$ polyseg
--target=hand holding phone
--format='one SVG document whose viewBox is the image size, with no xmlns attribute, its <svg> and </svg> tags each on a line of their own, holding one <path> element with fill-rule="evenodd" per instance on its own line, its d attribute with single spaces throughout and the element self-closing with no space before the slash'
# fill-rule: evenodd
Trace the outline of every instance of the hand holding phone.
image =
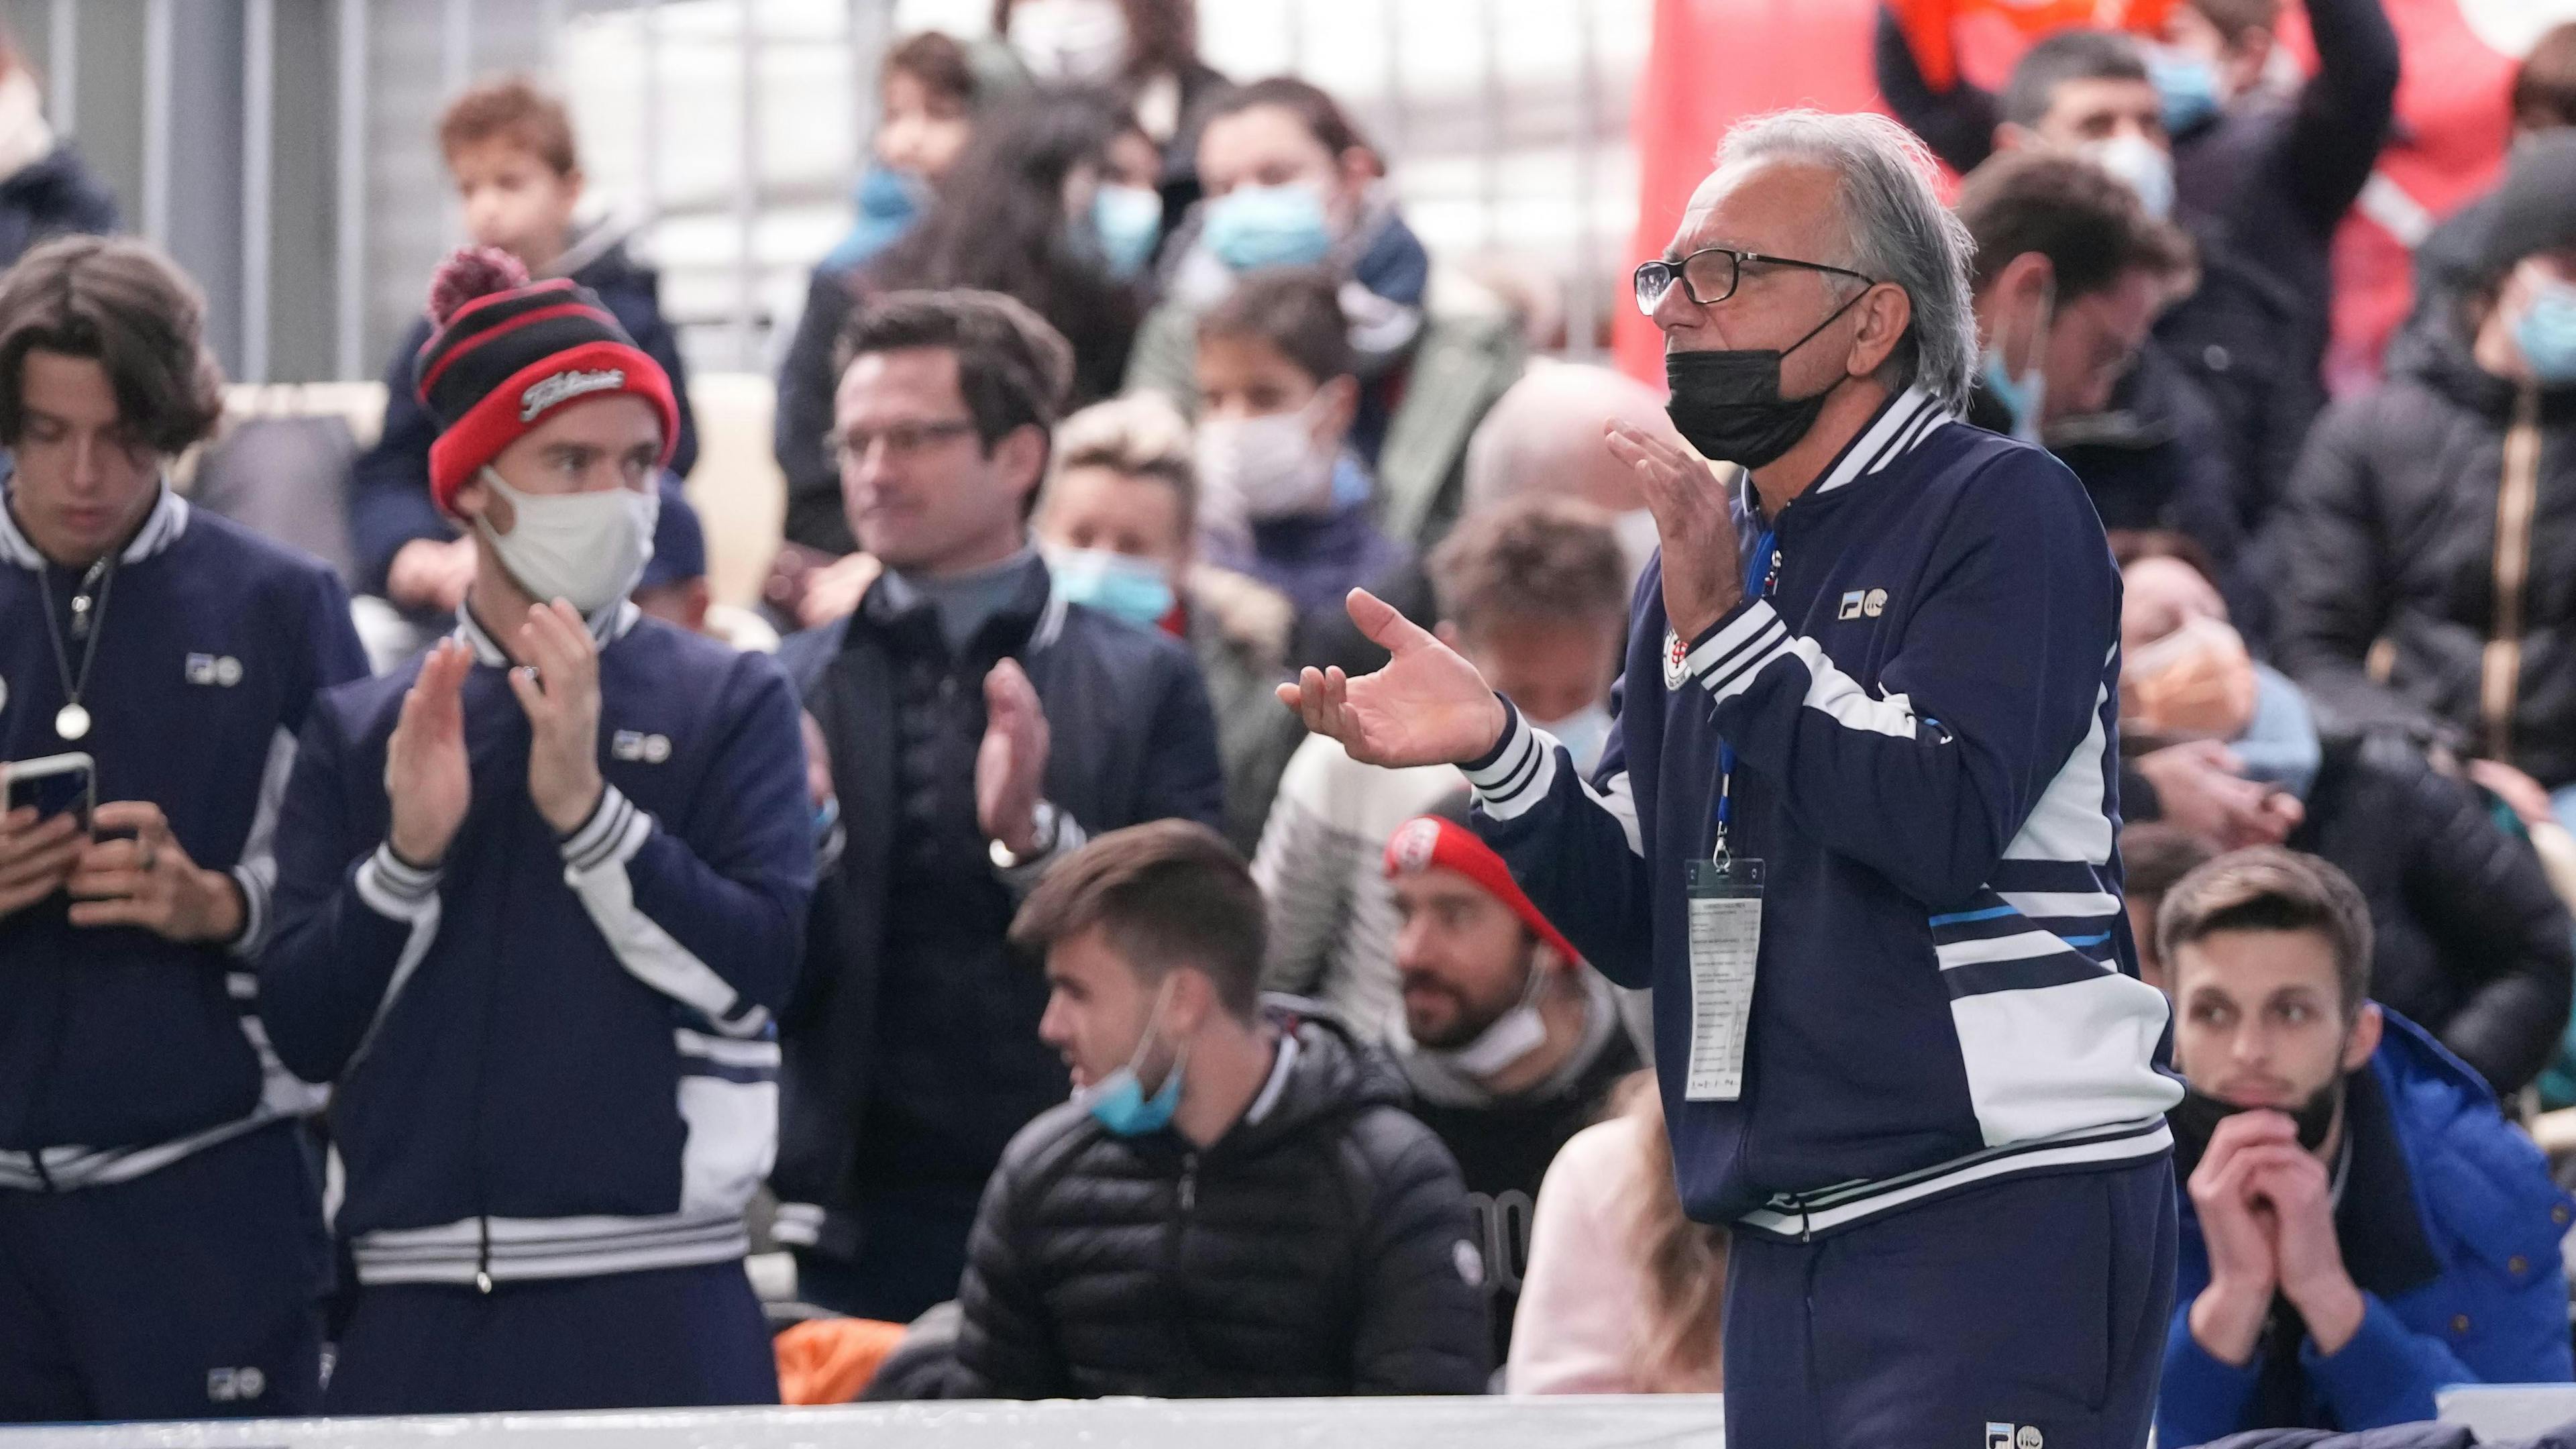
<svg viewBox="0 0 2576 1449">
<path fill-rule="evenodd" d="M 63 887 L 88 840 L 88 825 L 93 794 L 91 757 L 74 753 L 0 766 L 6 781 L 6 808 L 0 812 L 0 918 L 49 898 Z"/>
</svg>

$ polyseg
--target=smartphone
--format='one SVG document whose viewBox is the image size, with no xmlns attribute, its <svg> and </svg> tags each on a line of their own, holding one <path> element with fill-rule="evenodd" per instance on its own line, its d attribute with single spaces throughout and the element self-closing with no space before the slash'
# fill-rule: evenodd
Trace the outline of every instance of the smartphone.
<svg viewBox="0 0 2576 1449">
<path fill-rule="evenodd" d="M 74 812 L 81 831 L 89 830 L 95 803 L 94 758 L 83 752 L 70 752 L 0 765 L 6 784 L 6 810 L 13 811 L 25 806 L 35 806 L 40 821 L 68 811 Z"/>
</svg>

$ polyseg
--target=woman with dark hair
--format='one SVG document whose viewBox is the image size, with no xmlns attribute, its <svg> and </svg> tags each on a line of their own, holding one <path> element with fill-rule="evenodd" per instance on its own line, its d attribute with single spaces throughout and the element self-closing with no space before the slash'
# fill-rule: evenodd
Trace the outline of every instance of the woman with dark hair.
<svg viewBox="0 0 2576 1449">
<path fill-rule="evenodd" d="M 779 377 L 774 446 L 788 485 L 787 541 L 837 557 L 856 549 L 843 510 L 838 472 L 823 441 L 831 425 L 839 330 L 862 297 L 893 290 L 973 288 L 1003 293 L 1029 305 L 1075 347 L 1074 403 L 1088 403 L 1117 390 L 1141 307 L 1132 283 L 1159 223 L 1149 158 L 1133 119 L 1104 92 L 1042 91 L 986 113 L 922 221 L 863 267 L 814 288 Z"/>
<path fill-rule="evenodd" d="M 1525 351 L 1518 319 L 1500 304 L 1431 306 L 1431 256 L 1402 216 L 1383 161 L 1332 95 L 1301 79 L 1273 76 L 1214 97 L 1202 114 L 1197 161 L 1207 197 L 1166 249 L 1164 298 L 1144 323 L 1126 379 L 1130 390 L 1157 390 L 1194 415 L 1201 401 L 1192 374 L 1199 320 L 1252 271 L 1279 266 L 1319 266 L 1336 279 L 1362 386 L 1349 440 L 1361 460 L 1380 470 L 1376 520 L 1400 544 L 1434 542 L 1460 506 L 1467 439 L 1488 408 L 1520 375 Z M 1447 287 L 1452 300 L 1475 289 Z"/>
<path fill-rule="evenodd" d="M 879 72 L 879 117 L 871 139 L 869 163 L 854 192 L 854 227 L 816 269 L 816 282 L 856 270 L 909 230 L 929 204 L 931 192 L 958 159 L 973 134 L 974 114 L 984 90 L 966 48 L 951 36 L 931 30 L 902 39 L 887 52 Z"/>
<path fill-rule="evenodd" d="M 1199 198 L 1196 115 L 1202 102 L 1225 87 L 1227 79 L 1199 59 L 1196 0 L 994 0 L 992 24 L 1018 62 L 1037 82 L 1110 86 L 1132 106 L 1144 132 L 1160 150 L 1159 178 L 1166 228 L 1172 227 Z"/>
</svg>

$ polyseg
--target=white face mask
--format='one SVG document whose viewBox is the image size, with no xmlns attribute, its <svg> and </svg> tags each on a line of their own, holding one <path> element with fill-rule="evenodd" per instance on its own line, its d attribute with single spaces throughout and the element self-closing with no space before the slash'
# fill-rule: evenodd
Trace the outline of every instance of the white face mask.
<svg viewBox="0 0 2576 1449">
<path fill-rule="evenodd" d="M 1522 999 L 1467 1044 L 1452 1050 L 1427 1052 L 1460 1074 L 1473 1078 L 1489 1078 L 1519 1062 L 1546 1043 L 1546 1027 L 1537 1005 L 1545 980 L 1545 972 L 1532 961 Z"/>
<path fill-rule="evenodd" d="M 1008 17 L 1007 43 L 1037 81 L 1052 83 L 1100 83 L 1114 78 L 1126 61 L 1129 39 L 1124 12 L 1116 0 L 1016 0 Z"/>
<path fill-rule="evenodd" d="M 1606 705 L 1597 703 L 1563 719 L 1549 722 L 1532 721 L 1534 728 L 1545 732 L 1567 748 L 1578 771 L 1588 776 L 1598 762 L 1610 736 L 1614 721 Z"/>
<path fill-rule="evenodd" d="M 474 522 L 513 580 L 539 603 L 562 598 L 587 617 L 625 597 L 639 580 L 652 554 L 660 501 L 658 487 L 533 496 L 512 488 L 493 468 L 481 469 L 481 480 L 511 506 L 515 522 L 507 535 L 494 531 L 485 515 Z"/>
<path fill-rule="evenodd" d="M 1247 519 L 1259 521 L 1323 513 L 1331 506 L 1335 455 L 1315 445 L 1312 417 L 1322 400 L 1321 395 L 1297 411 L 1243 419 L 1210 419 L 1199 423 L 1195 446 L 1196 459 L 1203 487 L 1237 506 L 1230 510 L 1220 505 L 1217 513 L 1237 512 Z"/>
<path fill-rule="evenodd" d="M 2176 189 L 2172 157 L 2168 152 L 2137 134 L 2126 134 L 2113 139 L 2085 143 L 2078 151 L 2128 186 L 2138 195 L 2144 209 L 2157 220 L 2169 219 L 2175 203 Z"/>
</svg>

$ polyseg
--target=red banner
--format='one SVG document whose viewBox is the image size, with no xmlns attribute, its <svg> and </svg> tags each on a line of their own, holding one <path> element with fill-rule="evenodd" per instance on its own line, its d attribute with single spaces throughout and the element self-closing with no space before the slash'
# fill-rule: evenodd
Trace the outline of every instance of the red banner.
<svg viewBox="0 0 2576 1449">
<path fill-rule="evenodd" d="M 1640 165 L 1641 196 L 1633 259 L 1660 253 L 1726 129 L 1741 117 L 1790 106 L 1885 111 L 1871 75 L 1871 45 L 1878 0 L 1657 0 L 1651 50 L 1632 119 Z M 2423 228 L 2491 185 L 2507 140 L 2506 96 L 2515 61 L 2479 37 L 2460 13 L 2459 0 L 2384 0 L 2404 54 L 2397 133 L 2382 156 L 2381 176 L 2338 238 L 2336 332 L 2327 375 L 2341 389 L 2375 376 L 2380 349 L 2411 303 L 2410 249 Z M 1998 85 L 2026 37 L 1991 0 L 1928 0 L 1959 7 L 1957 56 L 1961 69 L 1979 84 Z M 1648 321 L 1623 305 L 1616 325 L 1617 358 L 1630 374 L 1659 384 L 1661 339 Z M 2302 12 L 2293 6 L 2284 16 L 2283 41 L 2303 64 L 2314 64 Z"/>
</svg>

